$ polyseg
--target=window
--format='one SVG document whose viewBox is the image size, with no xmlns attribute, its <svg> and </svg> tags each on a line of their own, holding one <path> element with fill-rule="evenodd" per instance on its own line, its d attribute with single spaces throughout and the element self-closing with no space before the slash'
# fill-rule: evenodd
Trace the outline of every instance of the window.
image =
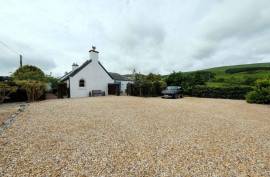
<svg viewBox="0 0 270 177">
<path fill-rule="evenodd" d="M 85 83 L 84 79 L 80 79 L 79 83 L 79 87 L 85 87 Z"/>
</svg>

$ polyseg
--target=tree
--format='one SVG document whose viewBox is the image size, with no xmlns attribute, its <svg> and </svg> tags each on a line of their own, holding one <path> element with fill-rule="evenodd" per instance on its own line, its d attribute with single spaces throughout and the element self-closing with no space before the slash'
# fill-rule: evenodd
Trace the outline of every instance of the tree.
<svg viewBox="0 0 270 177">
<path fill-rule="evenodd" d="M 50 83 L 52 89 L 56 89 L 58 85 L 59 81 L 60 80 L 52 76 L 46 76 L 46 80 L 49 84 Z"/>
<path fill-rule="evenodd" d="M 179 86 L 183 85 L 184 80 L 185 82 L 185 77 L 183 73 L 181 72 L 174 72 L 170 74 L 166 79 L 167 86 L 168 85 L 174 85 Z"/>
<path fill-rule="evenodd" d="M 161 75 L 151 73 L 147 75 L 139 74 L 141 73 L 136 73 L 135 75 L 134 84 L 130 84 L 128 89 L 130 95 L 139 96 L 158 96 L 160 95 L 162 90 L 166 87 L 166 83 L 163 80 Z"/>
<path fill-rule="evenodd" d="M 191 76 L 190 77 L 189 79 L 191 83 L 189 84 L 192 85 L 205 85 L 205 83 L 213 79 L 214 79 L 215 75 L 214 73 L 207 71 L 199 71 L 190 73 L 187 74 Z"/>
<path fill-rule="evenodd" d="M 166 81 L 167 85 L 171 85 L 180 86 L 187 92 L 195 86 L 201 85 L 205 85 L 206 83 L 207 82 L 213 79 L 214 79 L 215 75 L 214 73 L 207 71 L 199 71 L 197 72 L 188 72 L 190 73 L 175 72 L 171 73 L 166 79 Z"/>
<path fill-rule="evenodd" d="M 12 75 L 12 76 L 14 80 L 31 80 L 42 81 L 46 81 L 46 78 L 44 72 L 39 68 L 35 66 L 30 65 L 26 65 L 22 67 L 17 69 Z"/>
</svg>

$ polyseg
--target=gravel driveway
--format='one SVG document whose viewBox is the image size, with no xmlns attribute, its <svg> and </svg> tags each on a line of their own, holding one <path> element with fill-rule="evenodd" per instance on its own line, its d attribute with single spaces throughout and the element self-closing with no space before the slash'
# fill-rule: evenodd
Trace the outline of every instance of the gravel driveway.
<svg viewBox="0 0 270 177">
<path fill-rule="evenodd" d="M 13 114 L 19 109 L 21 104 L 19 103 L 8 103 L 3 104 L 0 104 L 0 128 L 4 122 Z"/>
<path fill-rule="evenodd" d="M 155 98 L 119 97 L 103 97 L 75 99 L 52 100 L 33 103 L 28 107 L 26 111 L 20 114 L 15 123 L 0 136 L 0 176 L 248 176 L 270 176 L 270 106 L 248 104 L 242 101 L 215 99 L 186 98 L 176 100 Z"/>
</svg>

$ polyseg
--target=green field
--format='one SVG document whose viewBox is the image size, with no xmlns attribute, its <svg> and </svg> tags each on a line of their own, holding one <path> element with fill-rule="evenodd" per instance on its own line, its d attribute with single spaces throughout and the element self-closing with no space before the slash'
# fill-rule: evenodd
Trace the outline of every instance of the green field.
<svg viewBox="0 0 270 177">
<path fill-rule="evenodd" d="M 211 68 L 199 71 L 209 71 L 215 73 L 215 79 L 210 82 L 207 83 L 208 86 L 216 86 L 237 85 L 254 85 L 254 83 L 257 79 L 270 78 L 270 63 L 256 63 L 254 64 L 245 64 L 241 65 L 227 66 Z M 225 72 L 229 69 L 238 69 L 240 68 L 248 68 L 246 69 L 250 71 L 244 71 L 236 73 L 231 74 Z M 253 70 L 251 69 L 249 68 L 253 68 Z"/>
</svg>

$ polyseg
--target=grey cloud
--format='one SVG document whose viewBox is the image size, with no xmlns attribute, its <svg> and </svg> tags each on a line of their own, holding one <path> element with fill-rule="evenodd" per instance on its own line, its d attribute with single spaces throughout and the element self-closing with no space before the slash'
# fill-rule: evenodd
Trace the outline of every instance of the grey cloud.
<svg viewBox="0 0 270 177">
<path fill-rule="evenodd" d="M 115 39 L 112 39 L 116 42 L 116 46 L 117 45 L 126 51 L 128 55 L 130 54 L 134 55 L 135 53 L 140 54 L 141 52 L 145 52 L 150 49 L 153 48 L 162 46 L 163 43 L 165 39 L 166 35 L 165 31 L 161 26 L 153 24 L 150 22 L 142 22 L 144 23 L 130 24 L 129 24 L 123 27 L 120 34 L 115 36 Z"/>
<path fill-rule="evenodd" d="M 260 0 L 256 2 L 252 0 L 246 0 L 244 4 L 240 1 L 227 0 L 229 1 L 224 1 L 220 3 L 218 7 L 217 7 L 204 18 L 201 20 L 200 24 L 202 27 L 202 31 L 206 37 L 215 40 L 220 40 L 229 38 L 234 37 L 239 38 L 243 38 L 250 37 L 266 30 L 269 30 L 270 24 L 270 14 L 269 9 L 270 11 L 269 2 L 266 0 Z"/>
<path fill-rule="evenodd" d="M 14 72 L 19 66 L 19 56 L 11 55 L 0 55 L 1 60 L 0 61 L 1 62 L 0 67 L 0 75 L 7 75 Z M 34 65 L 41 68 L 47 74 L 49 74 L 50 70 L 56 67 L 56 65 L 54 61 L 35 56 L 36 58 L 23 57 L 23 64 L 26 65 Z"/>
<path fill-rule="evenodd" d="M 187 71 L 223 65 L 266 61 L 270 54 L 270 48 L 268 44 L 270 37 L 270 2 L 266 0 L 247 0 L 243 1 L 227 0 L 207 0 L 203 2 L 199 0 L 187 1 L 161 1 L 151 0 L 147 1 L 137 0 L 88 1 L 80 0 L 76 1 L 52 0 L 45 1 L 27 0 L 23 2 L 11 0 L 0 6 L 0 19 L 1 23 L 0 38 L 24 55 L 25 61 L 35 64 L 43 68 L 47 72 L 52 72 L 58 75 L 70 70 L 72 62 L 83 63 L 88 57 L 88 51 L 93 43 L 100 52 L 100 60 L 109 71 L 124 73 L 131 72 L 131 68 L 135 68 L 142 73 L 155 72 L 166 74 L 172 71 Z M 11 54 L 1 54 L 0 59 L 1 74 L 6 74 L 17 64 L 3 58 L 12 58 Z"/>
</svg>

